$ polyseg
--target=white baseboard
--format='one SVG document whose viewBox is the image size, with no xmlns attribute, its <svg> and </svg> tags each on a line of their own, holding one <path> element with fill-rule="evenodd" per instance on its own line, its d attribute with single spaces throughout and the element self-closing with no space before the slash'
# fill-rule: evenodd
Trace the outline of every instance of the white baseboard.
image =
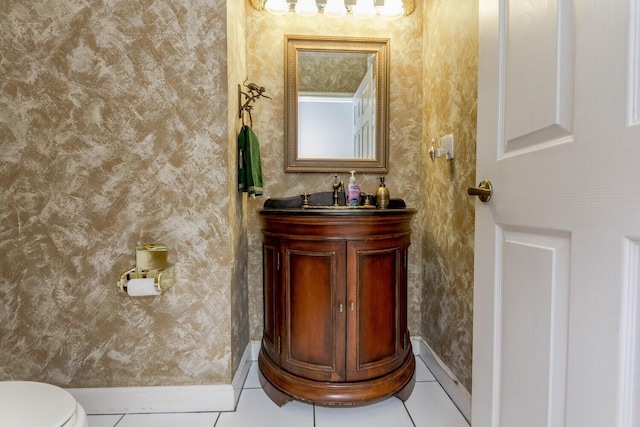
<svg viewBox="0 0 640 427">
<path fill-rule="evenodd" d="M 243 385 L 248 373 L 251 361 L 255 360 L 253 356 L 254 346 L 250 342 L 245 350 L 237 371 L 231 384 L 208 385 L 138 387 L 80 388 L 67 389 L 82 406 L 88 414 L 158 413 L 163 412 L 207 412 L 230 411 L 235 410 Z"/>
<path fill-rule="evenodd" d="M 414 354 L 420 357 L 424 362 L 437 380 L 469 423 L 471 419 L 471 395 L 444 363 L 421 337 L 411 337 Z"/>
<path fill-rule="evenodd" d="M 254 340 L 250 342 L 251 350 L 251 356 L 253 361 L 257 361 L 259 353 L 261 346 L 261 340 Z"/>
<path fill-rule="evenodd" d="M 249 370 L 251 362 L 257 360 L 261 341 L 251 341 L 246 348 L 239 366 L 231 384 L 211 385 L 139 387 L 85 388 L 67 389 L 89 414 L 159 413 L 164 412 L 214 412 L 235 410 L 241 391 Z M 414 354 L 420 357 L 467 420 L 471 419 L 471 395 L 459 382 L 421 337 L 411 337 Z"/>
</svg>

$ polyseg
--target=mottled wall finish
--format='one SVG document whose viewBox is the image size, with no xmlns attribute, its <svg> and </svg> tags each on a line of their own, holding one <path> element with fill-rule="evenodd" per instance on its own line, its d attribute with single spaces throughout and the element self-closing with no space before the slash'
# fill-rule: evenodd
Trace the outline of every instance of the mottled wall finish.
<svg viewBox="0 0 640 427">
<path fill-rule="evenodd" d="M 228 76 L 228 89 L 229 93 L 227 114 L 230 132 L 228 134 L 228 165 L 229 171 L 228 190 L 230 195 L 229 218 L 232 230 L 231 241 L 233 248 L 233 276 L 230 289 L 231 307 L 231 363 L 232 373 L 236 372 L 249 340 L 248 276 L 247 259 L 248 244 L 247 237 L 248 218 L 246 213 L 247 203 L 247 195 L 238 193 L 237 180 L 237 135 L 241 128 L 242 123 L 238 116 L 238 107 L 237 92 L 238 82 L 242 81 L 246 75 L 245 32 L 245 3 L 241 1 L 227 2 L 227 42 L 226 53 Z"/>
<path fill-rule="evenodd" d="M 298 56 L 298 92 L 316 92 L 325 93 L 330 92 L 355 94 L 368 69 L 367 60 L 370 54 L 355 55 L 354 53 L 344 53 L 300 52 Z"/>
<path fill-rule="evenodd" d="M 0 379 L 38 380 L 73 387 L 128 386 L 231 383 L 231 298 L 236 308 L 246 304 L 246 298 L 229 290 L 243 281 L 242 230 L 246 225 L 236 223 L 241 199 L 235 194 L 234 155 L 228 153 L 235 124 L 225 112 L 238 101 L 228 96 L 237 89 L 228 87 L 227 62 L 227 2 L 223 0 L 106 0 L 102 1 L 66 0 L 31 1 L 3 0 L 0 6 L 0 340 Z M 134 264 L 136 243 L 158 241 L 168 244 L 170 262 L 175 264 L 177 285 L 161 297 L 133 299 L 115 292 L 116 277 Z M 245 346 L 246 331 L 234 330 L 234 346 Z"/>
<path fill-rule="evenodd" d="M 385 21 L 378 18 L 368 21 L 355 20 L 352 16 L 337 20 L 318 15 L 312 18 L 301 17 L 294 14 L 274 17 L 265 12 L 258 12 L 247 5 L 247 59 L 248 79 L 265 87 L 272 100 L 259 100 L 255 105 L 253 117 L 254 129 L 260 140 L 265 193 L 264 197 L 249 201 L 249 259 L 251 331 L 251 339 L 260 339 L 262 335 L 262 280 L 261 235 L 257 212 L 266 198 L 296 195 L 302 192 L 326 191 L 331 189 L 334 173 L 284 173 L 284 142 L 285 138 L 284 117 L 284 34 L 390 38 L 391 49 L 390 104 L 390 166 L 386 181 L 392 197 L 403 197 L 409 206 L 418 208 L 420 197 L 421 142 L 422 100 L 422 6 L 418 3 L 414 14 L 396 21 Z M 413 244 L 410 249 L 409 288 L 409 323 L 411 332 L 417 334 L 420 329 L 421 245 L 420 219 L 414 219 Z M 373 193 L 377 187 L 377 175 L 357 173 L 357 178 L 363 192 Z M 341 174 L 340 178 L 348 182 L 348 174 Z"/>
<path fill-rule="evenodd" d="M 427 342 L 467 389 L 471 390 L 474 218 L 474 200 L 466 194 L 466 188 L 475 185 L 477 72 L 478 26 L 478 4 L 476 0 L 451 1 L 443 0 L 428 0 L 425 5 L 424 62 L 424 143 L 422 147 L 423 166 L 422 209 L 426 213 L 421 219 L 423 255 L 422 332 Z M 455 139 L 455 159 L 450 162 L 443 158 L 432 164 L 427 155 L 431 139 L 453 132 Z"/>
</svg>

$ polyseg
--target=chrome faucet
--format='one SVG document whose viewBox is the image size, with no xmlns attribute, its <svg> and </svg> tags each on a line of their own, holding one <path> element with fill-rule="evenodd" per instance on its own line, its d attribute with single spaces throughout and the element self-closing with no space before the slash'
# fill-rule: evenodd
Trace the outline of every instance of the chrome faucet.
<svg viewBox="0 0 640 427">
<path fill-rule="evenodd" d="M 338 175 L 334 173 L 334 183 L 332 184 L 333 192 L 333 206 L 339 206 L 338 200 L 339 198 L 339 193 L 340 191 L 344 191 L 344 183 L 342 180 L 338 182 Z"/>
</svg>

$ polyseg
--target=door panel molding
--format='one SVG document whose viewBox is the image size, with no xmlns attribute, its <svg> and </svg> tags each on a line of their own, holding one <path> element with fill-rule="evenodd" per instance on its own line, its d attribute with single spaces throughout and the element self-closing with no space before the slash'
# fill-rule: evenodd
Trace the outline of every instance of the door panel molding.
<svg viewBox="0 0 640 427">
<path fill-rule="evenodd" d="M 564 426 L 566 409 L 567 367 L 567 336 L 568 332 L 571 234 L 563 231 L 503 227 L 497 251 L 499 286 L 495 289 L 496 311 L 496 342 L 494 383 L 497 398 L 495 412 L 499 421 L 498 425 L 517 425 L 525 418 L 533 425 Z"/>
<path fill-rule="evenodd" d="M 263 275 L 264 279 L 263 294 L 263 341 L 265 349 L 273 360 L 280 361 L 280 356 L 277 346 L 278 337 L 281 329 L 281 325 L 278 320 L 272 314 L 279 309 L 282 302 L 279 297 L 280 293 L 278 292 L 279 274 L 277 263 L 279 251 L 278 242 L 268 237 L 263 240 Z"/>
<path fill-rule="evenodd" d="M 625 239 L 625 247 L 626 273 L 623 279 L 623 284 L 621 306 L 621 346 L 620 353 L 621 357 L 620 388 L 620 408 L 619 427 L 636 427 L 640 421 L 640 415 L 638 411 L 640 407 L 640 398 L 639 394 L 640 374 L 638 367 L 640 360 L 640 314 L 639 310 L 640 304 L 640 240 Z"/>
<path fill-rule="evenodd" d="M 640 0 L 630 0 L 629 6 L 631 9 L 630 13 L 629 32 L 629 58 L 628 62 L 629 66 L 628 101 L 628 126 L 640 124 Z"/>
<path fill-rule="evenodd" d="M 500 140 L 498 157 L 517 155 L 573 141 L 574 63 L 574 31 L 573 6 L 571 0 L 542 0 L 534 2 L 510 2 L 503 0 L 500 5 L 502 17 L 500 27 L 501 37 L 502 101 L 501 113 L 503 126 Z M 532 39 L 531 34 L 538 35 Z"/>
<path fill-rule="evenodd" d="M 284 305 L 285 319 L 281 364 L 285 369 L 294 374 L 316 375 L 316 379 L 333 381 L 342 379 L 344 368 L 344 345 L 336 338 L 343 335 L 344 323 L 336 311 L 339 302 L 344 300 L 344 296 L 338 291 L 345 287 L 338 282 L 341 276 L 338 272 L 343 271 L 346 250 L 344 242 L 328 242 L 317 248 L 310 242 L 289 241 L 284 251 L 285 291 Z"/>
</svg>

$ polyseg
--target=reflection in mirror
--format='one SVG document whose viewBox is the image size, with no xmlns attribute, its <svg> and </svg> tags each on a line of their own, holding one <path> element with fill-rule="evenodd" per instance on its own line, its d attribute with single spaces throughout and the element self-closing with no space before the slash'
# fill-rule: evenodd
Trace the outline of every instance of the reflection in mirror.
<svg viewBox="0 0 640 427">
<path fill-rule="evenodd" d="M 298 154 L 299 158 L 375 159 L 375 55 L 370 53 L 324 52 L 298 52 Z"/>
<path fill-rule="evenodd" d="M 287 128 L 286 172 L 325 172 L 357 170 L 361 172 L 387 173 L 387 141 L 388 39 L 341 39 L 330 37 L 312 37 L 286 36 L 285 80 Z"/>
</svg>

